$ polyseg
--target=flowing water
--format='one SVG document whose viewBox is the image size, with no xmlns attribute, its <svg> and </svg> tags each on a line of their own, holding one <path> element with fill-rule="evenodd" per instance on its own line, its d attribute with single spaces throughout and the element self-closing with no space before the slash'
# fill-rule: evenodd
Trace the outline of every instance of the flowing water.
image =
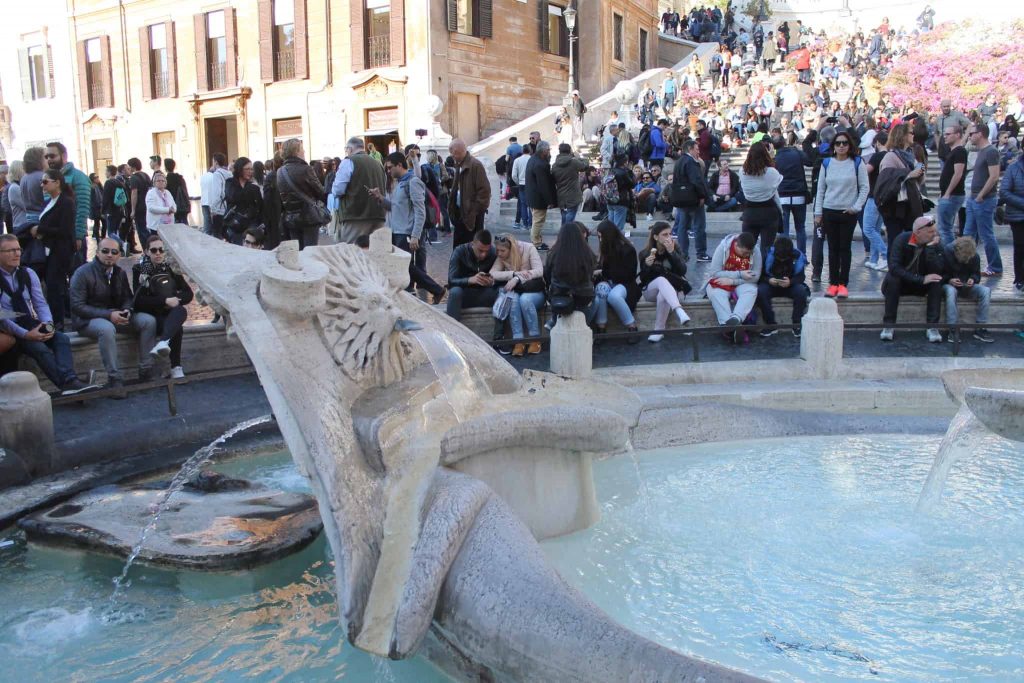
<svg viewBox="0 0 1024 683">
<path fill-rule="evenodd" d="M 470 415 L 474 405 L 492 394 L 478 372 L 474 370 L 470 362 L 449 337 L 442 333 L 430 330 L 419 330 L 411 332 L 423 350 L 437 377 L 442 390 L 458 421 L 461 422 Z"/>
<path fill-rule="evenodd" d="M 952 465 L 941 505 L 929 516 L 914 515 L 915 504 L 940 442 L 939 437 L 894 435 L 771 439 L 638 452 L 646 495 L 634 483 L 632 462 L 626 458 L 611 458 L 593 464 L 602 519 L 591 529 L 543 542 L 542 548 L 559 573 L 621 623 L 668 647 L 775 681 L 826 683 L 857 680 L 935 683 L 942 681 L 1024 681 L 1024 487 L 1024 446 L 989 434 L 975 434 L 972 455 Z"/>
<path fill-rule="evenodd" d="M 156 527 L 172 496 L 197 474 L 219 448 L 234 436 L 251 428 L 269 422 L 273 419 L 273 415 L 265 415 L 239 423 L 225 432 L 209 444 L 198 450 L 184 462 L 154 506 L 152 514 L 146 525 L 141 529 L 139 539 L 133 547 L 120 573 L 113 581 L 115 587 L 110 599 L 112 606 L 116 606 L 119 599 L 130 584 L 127 580 L 130 569 L 143 549 L 148 536 Z"/>
<path fill-rule="evenodd" d="M 952 466 L 959 460 L 975 451 L 977 447 L 978 439 L 989 431 L 978 421 L 966 403 L 963 403 L 950 424 L 937 452 L 931 469 L 917 502 L 916 509 L 917 514 L 929 514 L 934 510 L 940 499 Z"/>
</svg>

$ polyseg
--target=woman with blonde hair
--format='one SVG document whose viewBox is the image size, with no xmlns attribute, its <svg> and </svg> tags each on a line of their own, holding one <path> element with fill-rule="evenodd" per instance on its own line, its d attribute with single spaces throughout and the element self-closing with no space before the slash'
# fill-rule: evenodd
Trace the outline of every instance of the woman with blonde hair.
<svg viewBox="0 0 1024 683">
<path fill-rule="evenodd" d="M 489 273 L 497 285 L 503 285 L 501 289 L 513 301 L 508 316 L 514 339 L 540 336 L 539 312 L 545 303 L 544 265 L 536 248 L 531 242 L 521 241 L 509 233 L 503 233 L 495 239 L 496 259 Z M 541 350 L 541 343 L 531 342 L 528 348 L 519 342 L 513 346 L 512 356 L 522 356 L 526 352 L 537 355 Z"/>
<path fill-rule="evenodd" d="M 924 214 L 921 198 L 920 188 L 924 178 L 924 165 L 915 158 L 912 150 L 914 142 L 909 125 L 904 122 L 891 127 L 887 144 L 887 152 L 880 162 L 875 196 L 878 209 L 886 227 L 888 244 L 890 252 L 895 238 L 902 232 L 911 230 L 915 220 Z M 884 190 L 889 187 L 905 188 L 904 198 L 900 199 L 900 191 L 890 192 Z"/>
</svg>

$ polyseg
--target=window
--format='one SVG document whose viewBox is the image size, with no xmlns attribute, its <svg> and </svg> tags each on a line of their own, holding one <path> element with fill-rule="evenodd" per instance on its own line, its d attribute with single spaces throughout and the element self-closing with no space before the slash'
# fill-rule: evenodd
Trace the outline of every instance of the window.
<svg viewBox="0 0 1024 683">
<path fill-rule="evenodd" d="M 373 68 L 388 66 L 391 61 L 391 46 L 390 41 L 391 19 L 390 0 L 366 0 L 366 67 Z"/>
<path fill-rule="evenodd" d="M 549 3 L 547 20 L 549 41 L 548 50 L 551 53 L 563 56 L 568 56 L 569 52 L 569 34 L 563 18 L 563 8 Z"/>
<path fill-rule="evenodd" d="M 273 15 L 274 29 L 273 33 L 275 80 L 283 80 L 295 78 L 295 19 L 294 14 L 295 4 L 294 0 L 273 0 Z"/>
<path fill-rule="evenodd" d="M 85 41 L 86 63 L 86 75 L 88 86 L 88 107 L 93 108 L 102 106 L 106 103 L 102 77 L 103 69 L 101 46 L 99 37 Z"/>
<path fill-rule="evenodd" d="M 479 35 L 478 22 L 479 11 L 477 0 L 456 0 L 457 10 L 456 14 L 457 32 L 463 34 L 475 36 Z"/>
<path fill-rule="evenodd" d="M 170 96 L 170 68 L 168 50 L 168 43 L 165 24 L 158 24 L 148 27 L 150 46 L 150 74 L 153 98 L 165 98 Z"/>
<path fill-rule="evenodd" d="M 288 139 L 295 138 L 303 141 L 303 127 L 301 118 L 292 118 L 288 119 L 278 119 L 273 121 L 273 141 L 274 153 L 280 152 L 284 144 Z"/>
<path fill-rule="evenodd" d="M 211 90 L 223 89 L 227 86 L 226 69 L 228 56 L 227 51 L 225 25 L 225 12 L 223 10 L 208 13 L 206 17 L 208 69 L 208 83 Z"/>
<path fill-rule="evenodd" d="M 613 14 L 613 60 L 623 62 L 623 36 L 624 24 L 623 17 L 618 14 Z"/>
<path fill-rule="evenodd" d="M 164 132 L 158 132 L 153 134 L 153 153 L 159 155 L 163 158 L 175 158 L 175 143 L 176 137 L 174 131 L 168 131 Z"/>
<path fill-rule="evenodd" d="M 647 65 L 648 59 L 648 33 L 645 29 L 640 29 L 639 34 L 639 53 L 640 71 L 646 71 L 648 67 Z"/>
<path fill-rule="evenodd" d="M 48 56 L 48 49 L 43 45 L 29 47 L 25 53 L 22 72 L 25 100 L 35 100 L 53 96 L 52 90 L 50 86 Z"/>
</svg>

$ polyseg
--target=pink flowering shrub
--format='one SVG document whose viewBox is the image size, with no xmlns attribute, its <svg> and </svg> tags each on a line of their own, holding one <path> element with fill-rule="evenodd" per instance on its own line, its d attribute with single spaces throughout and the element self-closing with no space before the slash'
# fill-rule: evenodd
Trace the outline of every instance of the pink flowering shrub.
<svg viewBox="0 0 1024 683">
<path fill-rule="evenodd" d="M 689 88 L 681 88 L 677 96 L 677 101 L 683 102 L 692 110 L 705 108 L 711 104 L 712 100 L 709 93 L 702 90 L 698 90 Z"/>
<path fill-rule="evenodd" d="M 998 102 L 1006 102 L 1010 95 L 1024 96 L 1024 20 L 1000 23 L 986 23 L 967 20 L 959 23 L 943 23 L 911 45 L 907 54 L 897 61 L 883 83 L 882 92 L 885 99 L 898 107 L 910 104 L 936 111 L 942 99 L 949 98 L 955 107 L 965 110 L 975 108 L 992 92 Z"/>
</svg>

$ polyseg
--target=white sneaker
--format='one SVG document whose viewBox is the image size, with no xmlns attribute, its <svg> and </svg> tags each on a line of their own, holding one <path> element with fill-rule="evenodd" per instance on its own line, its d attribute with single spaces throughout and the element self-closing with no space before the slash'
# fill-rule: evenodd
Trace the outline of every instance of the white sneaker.
<svg viewBox="0 0 1024 683">
<path fill-rule="evenodd" d="M 185 374 L 181 366 L 176 366 L 170 369 L 170 379 L 181 379 L 185 378 Z"/>
<path fill-rule="evenodd" d="M 883 328 L 880 334 L 880 339 L 883 341 L 892 341 L 894 337 L 894 328 Z"/>
<path fill-rule="evenodd" d="M 878 265 L 874 262 L 870 261 L 865 261 L 864 266 L 865 264 L 865 267 L 873 270 L 877 270 L 878 269 Z"/>
<path fill-rule="evenodd" d="M 686 314 L 682 308 L 675 308 L 675 312 L 679 321 L 680 325 L 685 325 L 690 321 L 690 317 Z"/>
<path fill-rule="evenodd" d="M 629 238 L 631 237 L 631 231 L 627 229 L 628 230 L 624 230 L 624 237 Z"/>
<path fill-rule="evenodd" d="M 926 329 L 927 340 L 931 343 L 937 343 L 942 341 L 942 335 L 937 329 L 933 328 Z"/>
<path fill-rule="evenodd" d="M 170 347 L 169 342 L 165 340 L 161 340 L 149 351 L 150 355 L 156 357 L 156 356 L 165 357 L 169 355 L 170 351 Z"/>
<path fill-rule="evenodd" d="M 648 341 L 652 343 L 657 343 L 663 340 L 664 336 L 663 334 L 653 334 L 648 337 Z"/>
<path fill-rule="evenodd" d="M 886 272 L 889 270 L 888 267 L 887 262 L 882 262 L 875 268 L 879 272 Z"/>
</svg>

